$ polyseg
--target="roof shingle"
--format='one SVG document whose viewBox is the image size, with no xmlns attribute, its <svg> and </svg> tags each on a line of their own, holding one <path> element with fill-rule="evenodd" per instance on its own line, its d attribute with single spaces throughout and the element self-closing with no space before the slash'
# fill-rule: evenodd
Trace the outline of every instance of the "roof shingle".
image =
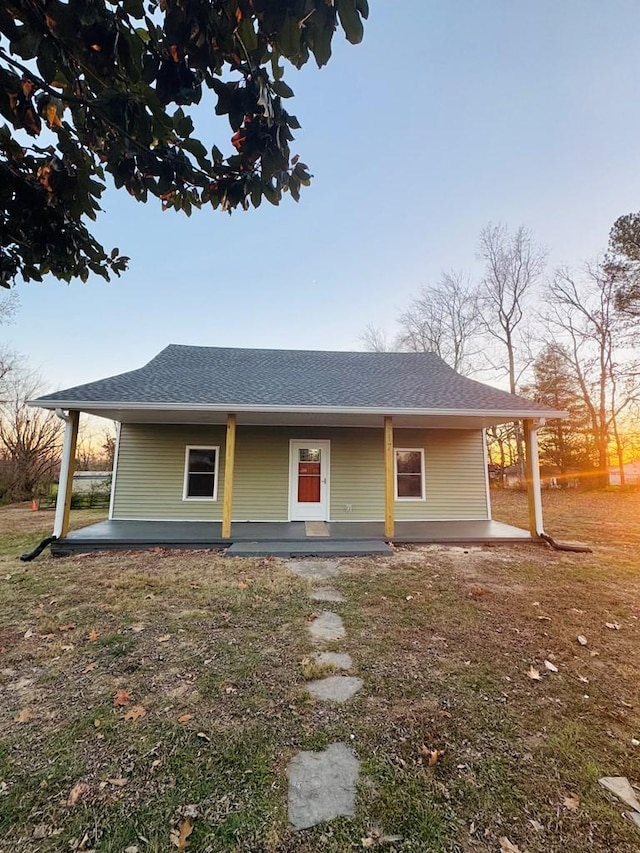
<svg viewBox="0 0 640 853">
<path fill-rule="evenodd" d="M 147 404 L 197 406 L 323 408 L 401 409 L 520 412 L 539 412 L 541 416 L 559 414 L 539 404 L 459 375 L 434 353 L 385 353 L 249 349 L 169 345 L 142 368 L 43 396 L 36 403 L 78 403 Z"/>
</svg>

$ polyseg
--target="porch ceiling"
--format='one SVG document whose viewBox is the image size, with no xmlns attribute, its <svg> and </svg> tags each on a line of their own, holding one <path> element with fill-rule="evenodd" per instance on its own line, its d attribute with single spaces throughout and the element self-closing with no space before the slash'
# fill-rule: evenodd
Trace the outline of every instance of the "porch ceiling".
<svg viewBox="0 0 640 853">
<path fill-rule="evenodd" d="M 151 407 L 84 406 L 77 404 L 70 406 L 62 404 L 61 408 L 76 408 L 91 415 L 125 423 L 208 424 L 225 424 L 228 412 L 236 412 L 238 426 L 254 425 L 275 426 L 316 426 L 382 428 L 384 415 L 392 415 L 394 428 L 464 429 L 479 429 L 524 418 L 539 419 L 540 413 L 535 411 L 509 412 L 481 412 L 425 411 L 421 412 L 360 410 L 346 411 L 312 409 L 300 410 L 273 410 L 269 411 L 247 410 L 230 405 L 228 409 L 220 410 L 209 408 Z"/>
</svg>

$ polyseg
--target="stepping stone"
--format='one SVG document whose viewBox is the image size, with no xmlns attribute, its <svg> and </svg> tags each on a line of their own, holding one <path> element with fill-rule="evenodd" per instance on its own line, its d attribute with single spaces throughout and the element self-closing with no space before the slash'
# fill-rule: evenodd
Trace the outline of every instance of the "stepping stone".
<svg viewBox="0 0 640 853">
<path fill-rule="evenodd" d="M 289 569 L 299 576 L 314 580 L 322 580 L 337 576 L 340 572 L 339 564 L 337 561 L 325 560 L 289 560 L 286 564 Z"/>
<path fill-rule="evenodd" d="M 329 641 L 343 638 L 346 633 L 341 617 L 334 613 L 329 611 L 321 611 L 315 619 L 308 624 L 308 630 L 313 640 L 318 641 Z"/>
<path fill-rule="evenodd" d="M 292 759 L 288 767 L 287 772 L 289 782 L 288 805 L 289 822 L 297 830 L 308 828 L 340 816 L 353 817 L 355 813 L 355 795 L 359 772 L 359 762 L 349 747 L 342 743 L 333 743 L 321 752 L 301 752 Z"/>
<path fill-rule="evenodd" d="M 363 683 L 361 679 L 356 677 L 340 675 L 334 675 L 326 678 L 309 682 L 307 686 L 307 690 L 314 698 L 325 701 L 331 701 L 341 703 L 345 702 L 354 696 L 361 688 Z"/>
<path fill-rule="evenodd" d="M 330 666 L 337 669 L 350 670 L 353 665 L 351 656 L 345 653 L 325 652 L 319 652 L 314 655 L 313 659 L 315 663 L 321 666 Z"/>
<path fill-rule="evenodd" d="M 311 600 L 333 602 L 344 602 L 345 600 L 341 593 L 333 587 L 319 587 L 311 591 L 310 596 Z"/>
</svg>

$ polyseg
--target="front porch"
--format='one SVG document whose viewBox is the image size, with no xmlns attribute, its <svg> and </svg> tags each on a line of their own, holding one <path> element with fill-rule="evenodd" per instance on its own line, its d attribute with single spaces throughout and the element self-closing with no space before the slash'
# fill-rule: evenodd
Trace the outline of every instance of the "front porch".
<svg viewBox="0 0 640 853">
<path fill-rule="evenodd" d="M 108 550 L 136 550 L 156 547 L 187 550 L 214 549 L 228 549 L 228 555 L 245 556 L 261 556 L 271 554 L 279 556 L 303 555 L 308 556 L 352 556 L 391 553 L 389 545 L 422 544 L 473 545 L 484 544 L 515 544 L 535 541 L 528 531 L 495 520 L 441 521 L 397 521 L 393 537 L 385 536 L 385 522 L 328 522 L 321 533 L 310 534 L 304 522 L 237 522 L 233 524 L 231 537 L 223 538 L 221 522 L 106 520 L 71 532 L 52 543 L 51 552 L 57 556 Z"/>
</svg>

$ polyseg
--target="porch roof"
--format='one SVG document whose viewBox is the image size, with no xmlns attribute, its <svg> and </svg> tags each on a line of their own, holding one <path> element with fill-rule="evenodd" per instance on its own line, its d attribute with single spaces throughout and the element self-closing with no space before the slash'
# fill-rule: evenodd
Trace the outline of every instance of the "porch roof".
<svg viewBox="0 0 640 853">
<path fill-rule="evenodd" d="M 244 349 L 169 345 L 142 368 L 40 397 L 30 403 L 45 408 L 74 409 L 120 421 L 222 423 L 228 411 L 237 412 L 239 424 L 262 424 L 379 426 L 381 416 L 393 415 L 397 426 L 434 426 L 471 428 L 524 418 L 557 418 L 565 414 L 460 375 L 433 353 L 382 353 Z"/>
</svg>

